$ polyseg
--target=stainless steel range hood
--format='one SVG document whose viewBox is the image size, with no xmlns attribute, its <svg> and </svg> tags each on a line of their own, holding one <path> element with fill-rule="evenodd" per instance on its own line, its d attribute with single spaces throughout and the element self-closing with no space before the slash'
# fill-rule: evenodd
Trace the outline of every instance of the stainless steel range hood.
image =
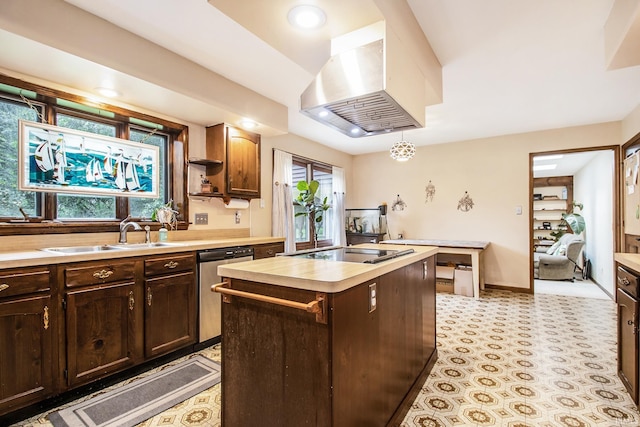
<svg viewBox="0 0 640 427">
<path fill-rule="evenodd" d="M 360 137 L 407 130 L 424 127 L 425 105 L 425 79 L 420 70 L 406 53 L 398 40 L 392 37 L 386 36 L 384 38 L 346 51 L 332 57 L 301 96 L 301 112 L 318 121 L 351 137 Z"/>
</svg>

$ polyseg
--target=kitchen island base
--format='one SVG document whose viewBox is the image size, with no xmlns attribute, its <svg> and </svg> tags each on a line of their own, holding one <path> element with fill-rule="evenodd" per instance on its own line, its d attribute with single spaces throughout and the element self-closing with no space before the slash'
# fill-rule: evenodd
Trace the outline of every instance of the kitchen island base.
<svg viewBox="0 0 640 427">
<path fill-rule="evenodd" d="M 435 256 L 430 256 L 336 293 L 329 293 L 236 279 L 226 279 L 224 288 L 231 288 L 237 294 L 228 296 L 223 288 L 222 383 L 222 424 L 228 427 L 254 425 L 303 426 L 399 426 L 437 359 L 435 329 Z M 257 300 L 255 296 L 294 302 L 300 306 L 284 306 L 268 301 Z M 238 296 L 237 291 L 243 292 L 245 296 Z"/>
</svg>

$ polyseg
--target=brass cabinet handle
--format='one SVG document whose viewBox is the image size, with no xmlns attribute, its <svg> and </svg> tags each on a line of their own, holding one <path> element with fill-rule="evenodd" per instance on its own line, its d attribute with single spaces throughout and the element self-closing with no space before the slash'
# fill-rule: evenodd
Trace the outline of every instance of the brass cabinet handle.
<svg viewBox="0 0 640 427">
<path fill-rule="evenodd" d="M 428 271 L 428 265 L 427 261 L 423 261 L 423 280 L 425 280 L 427 279 Z"/>
<path fill-rule="evenodd" d="M 9 288 L 9 285 L 5 283 L 1 284 L 0 285 L 0 291 L 3 291 Z"/>
<path fill-rule="evenodd" d="M 134 293 L 135 292 L 131 291 L 129 293 L 129 310 L 133 311 L 135 302 L 134 297 Z"/>
<path fill-rule="evenodd" d="M 150 287 L 148 287 L 147 290 L 147 303 L 149 307 L 152 305 L 152 293 Z"/>
<path fill-rule="evenodd" d="M 624 286 L 628 286 L 630 285 L 630 281 L 625 277 L 621 278 L 619 278 L 619 282 Z"/>
<path fill-rule="evenodd" d="M 103 269 L 104 270 L 96 271 L 93 275 L 93 277 L 101 279 L 105 279 L 110 277 L 110 276 L 114 274 L 115 273 L 111 270 L 107 270 Z"/>
<path fill-rule="evenodd" d="M 274 250 L 272 249 L 268 249 L 267 252 L 268 255 L 270 256 L 274 254 Z"/>
<path fill-rule="evenodd" d="M 44 307 L 43 320 L 43 325 L 45 330 L 47 330 L 49 326 L 49 311 L 48 306 L 46 306 Z"/>
<path fill-rule="evenodd" d="M 164 264 L 164 267 L 167 268 L 172 269 L 176 268 L 179 264 L 178 262 L 172 261 L 167 262 L 169 263 Z"/>
</svg>

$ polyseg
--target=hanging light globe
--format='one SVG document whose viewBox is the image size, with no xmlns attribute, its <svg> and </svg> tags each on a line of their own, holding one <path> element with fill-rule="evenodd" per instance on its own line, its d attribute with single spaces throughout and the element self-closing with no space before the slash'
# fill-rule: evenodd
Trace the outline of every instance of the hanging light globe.
<svg viewBox="0 0 640 427">
<path fill-rule="evenodd" d="M 412 158 L 415 154 L 415 146 L 412 142 L 405 141 L 402 133 L 402 140 L 398 142 L 394 143 L 390 150 L 390 155 L 392 159 L 399 161 L 407 161 Z"/>
</svg>

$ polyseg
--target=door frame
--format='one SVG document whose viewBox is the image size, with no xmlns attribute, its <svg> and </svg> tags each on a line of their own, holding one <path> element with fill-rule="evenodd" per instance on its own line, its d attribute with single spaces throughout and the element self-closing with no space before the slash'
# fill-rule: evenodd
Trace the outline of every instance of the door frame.
<svg viewBox="0 0 640 427">
<path fill-rule="evenodd" d="M 530 284 L 529 289 L 530 293 L 535 294 L 534 269 L 534 265 L 532 245 L 534 235 L 533 230 L 533 189 L 534 180 L 533 171 L 534 157 L 546 155 L 565 154 L 570 154 L 594 151 L 613 151 L 614 158 L 613 179 L 613 207 L 612 205 L 614 222 L 613 235 L 613 244 L 614 252 L 620 252 L 623 239 L 622 215 L 621 204 L 622 199 L 621 188 L 621 147 L 618 145 L 609 145 L 607 146 L 599 146 L 536 152 L 529 153 L 529 250 Z M 615 302 L 616 297 L 614 293 L 612 297 Z M 615 283 L 615 276 L 610 279 Z"/>
</svg>

